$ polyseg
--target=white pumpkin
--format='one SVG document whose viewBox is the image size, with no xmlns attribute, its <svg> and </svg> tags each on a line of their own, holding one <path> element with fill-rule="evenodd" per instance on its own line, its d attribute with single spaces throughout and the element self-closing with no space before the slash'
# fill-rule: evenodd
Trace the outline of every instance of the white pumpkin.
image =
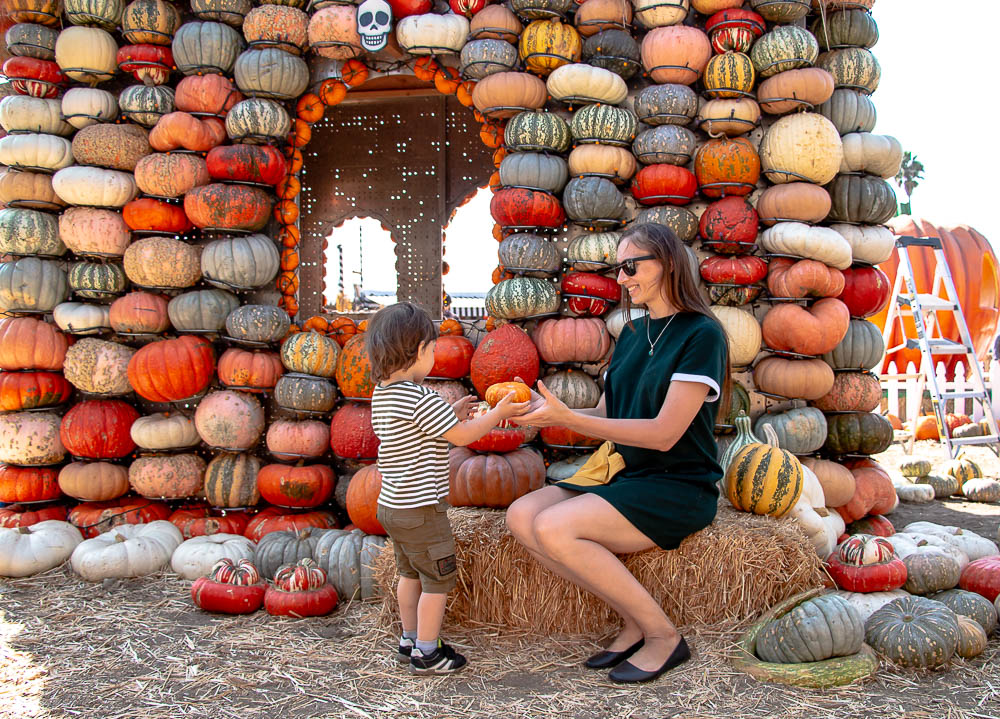
<svg viewBox="0 0 1000 719">
<path fill-rule="evenodd" d="M 609 70 L 583 63 L 573 63 L 559 66 L 551 73 L 546 81 L 546 88 L 551 97 L 557 100 L 577 104 L 584 102 L 618 105 L 627 97 L 628 89 L 623 78 L 616 73 Z"/>
<path fill-rule="evenodd" d="M 617 340 L 627 321 L 624 308 L 617 308 L 606 316 L 605 321 L 606 326 L 610 334 Z M 628 311 L 633 322 L 643 317 L 647 314 L 646 310 L 633 307 Z"/>
<path fill-rule="evenodd" d="M 840 135 L 833 123 L 822 115 L 807 112 L 783 116 L 767 130 L 761 142 L 759 150 L 762 172 L 771 182 L 777 184 L 798 181 L 804 181 L 822 185 L 833 180 L 840 168 L 843 157 L 843 149 Z"/>
<path fill-rule="evenodd" d="M 807 498 L 801 496 L 788 515 L 800 526 L 809 539 L 818 555 L 823 558 L 830 554 L 837 543 L 834 537 L 833 546 L 830 546 L 825 524 L 817 512 L 810 506 Z"/>
<path fill-rule="evenodd" d="M 0 576 L 9 577 L 25 577 L 40 573 L 61 565 L 70 556 L 77 545 L 83 541 L 80 531 L 74 526 L 66 522 L 57 520 L 44 520 L 28 527 L 8 528 L 0 528 Z"/>
<path fill-rule="evenodd" d="M 190 447 L 198 444 L 201 440 L 196 430 L 192 419 L 180 414 L 157 413 L 136 419 L 131 426 L 130 433 L 131 438 L 139 447 L 152 450 L 164 450 Z"/>
<path fill-rule="evenodd" d="M 135 197 L 138 190 L 132 173 L 93 167 L 75 166 L 60 170 L 52 177 L 53 189 L 59 197 L 69 204 L 80 206 L 115 208 L 122 207 Z"/>
<path fill-rule="evenodd" d="M 9 135 L 0 139 L 0 164 L 13 167 L 48 170 L 58 170 L 74 164 L 70 141 L 56 135 L 32 133 L 20 135 Z"/>
<path fill-rule="evenodd" d="M 793 518 L 806 533 L 819 556 L 825 560 L 837 545 L 837 539 L 844 532 L 845 524 L 839 513 L 824 506 L 825 498 L 822 486 L 816 474 L 808 467 L 803 465 L 803 482 L 802 493 L 789 515 Z"/>
<path fill-rule="evenodd" d="M 972 561 L 985 557 L 1000 555 L 1000 550 L 994 542 L 972 531 L 949 525 L 939 525 L 934 523 L 921 521 L 909 524 L 904 527 L 903 532 L 908 533 L 917 533 L 939 537 L 961 550 Z"/>
<path fill-rule="evenodd" d="M 72 79 L 92 85 L 112 79 L 117 71 L 116 55 L 118 48 L 114 38 L 107 32 L 99 28 L 75 26 L 63 29 L 57 37 L 55 47 L 55 60 L 65 75 Z"/>
<path fill-rule="evenodd" d="M 636 25 L 646 29 L 675 25 L 682 23 L 687 16 L 690 6 L 690 0 L 632 0 Z"/>
<path fill-rule="evenodd" d="M 870 133 L 849 133 L 842 137 L 843 157 L 840 173 L 855 172 L 863 172 L 886 179 L 893 178 L 899 172 L 903 158 L 903 149 L 901 143 L 894 137 L 887 135 L 878 135 Z"/>
<path fill-rule="evenodd" d="M 243 558 L 253 562 L 256 545 L 253 541 L 241 535 L 221 533 L 209 535 L 192 537 L 181 544 L 174 552 L 171 558 L 171 568 L 183 579 L 192 580 L 209 574 L 213 566 L 219 559 L 228 558 L 236 562 Z"/>
<path fill-rule="evenodd" d="M 150 574 L 164 567 L 183 540 L 181 532 L 169 521 L 157 520 L 147 524 L 120 525 L 103 534 L 83 541 L 75 548 L 70 558 L 71 566 L 85 581 L 98 582 L 108 578 L 138 577 Z"/>
<path fill-rule="evenodd" d="M 851 246 L 841 234 L 828 228 L 809 225 L 797 222 L 779 222 L 763 232 L 758 239 L 758 244 L 769 253 L 785 254 L 819 261 L 841 270 L 846 269 L 852 264 Z"/>
<path fill-rule="evenodd" d="M 74 302 L 64 302 L 56 306 L 53 311 L 53 318 L 60 329 L 75 334 L 97 334 L 106 328 L 110 328 L 109 313 L 109 306 Z"/>
<path fill-rule="evenodd" d="M 78 129 L 102 122 L 112 122 L 118 115 L 119 108 L 117 97 L 113 94 L 105 90 L 93 88 L 71 88 L 63 95 L 61 103 L 61 114 L 69 124 Z"/>
<path fill-rule="evenodd" d="M 65 136 L 73 134 L 74 128 L 62 119 L 60 100 L 18 95 L 11 95 L 0 99 L 0 126 L 9 133 L 14 132 L 29 132 Z"/>
<path fill-rule="evenodd" d="M 465 43 L 470 31 L 469 21 L 462 15 L 451 13 L 441 15 L 429 13 L 427 14 L 411 15 L 401 19 L 396 25 L 396 38 L 399 45 L 403 50 L 414 55 L 435 55 L 457 53 L 461 50 Z"/>
<path fill-rule="evenodd" d="M 711 310 L 726 331 L 730 345 L 730 362 L 735 367 L 743 367 L 751 364 L 759 352 L 762 339 L 762 333 L 760 325 L 752 314 L 737 307 L 712 305 Z"/>
<path fill-rule="evenodd" d="M 914 533 L 904 531 L 892 536 L 900 536 L 904 540 L 908 540 L 916 546 L 916 552 L 935 550 L 952 557 L 958 564 L 961 570 L 969 564 L 969 557 L 963 550 L 944 537 L 936 534 Z"/>
<path fill-rule="evenodd" d="M 853 260 L 859 262 L 875 265 L 883 263 L 891 257 L 895 250 L 895 237 L 889 229 L 881 225 L 872 226 L 868 225 L 853 225 L 838 223 L 828 227 L 839 233 L 851 246 Z"/>
<path fill-rule="evenodd" d="M 887 604 L 902 597 L 911 596 L 905 590 L 898 589 L 885 592 L 875 592 L 867 593 L 851 592 L 843 590 L 836 590 L 832 593 L 842 597 L 855 607 L 861 617 L 862 622 L 867 622 L 868 618 L 876 611 Z"/>
<path fill-rule="evenodd" d="M 923 504 L 931 502 L 935 499 L 935 493 L 933 487 L 927 484 L 916 484 L 904 480 L 894 479 L 893 484 L 899 501 L 908 503 L 919 504 Z"/>
</svg>

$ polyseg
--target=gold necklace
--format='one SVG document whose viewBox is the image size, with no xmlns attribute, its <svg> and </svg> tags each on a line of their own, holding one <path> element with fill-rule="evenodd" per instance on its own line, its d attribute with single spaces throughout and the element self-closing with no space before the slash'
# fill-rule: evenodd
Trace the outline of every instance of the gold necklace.
<svg viewBox="0 0 1000 719">
<path fill-rule="evenodd" d="M 646 327 L 647 331 L 647 340 L 650 346 L 648 355 L 652 356 L 654 352 L 655 346 L 666 330 L 673 319 L 678 313 L 676 312 L 670 316 L 665 325 L 658 335 L 655 341 L 650 339 L 649 328 L 650 322 L 652 318 L 647 314 L 647 323 Z"/>
</svg>

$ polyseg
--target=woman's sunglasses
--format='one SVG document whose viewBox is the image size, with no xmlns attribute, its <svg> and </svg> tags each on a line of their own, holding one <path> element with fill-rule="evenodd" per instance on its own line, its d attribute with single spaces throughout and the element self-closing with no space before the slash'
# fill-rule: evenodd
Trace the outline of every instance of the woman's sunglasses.
<svg viewBox="0 0 1000 719">
<path fill-rule="evenodd" d="M 627 276 L 635 276 L 637 269 L 636 263 L 640 261 L 656 259 L 655 255 L 646 255 L 627 259 L 615 265 L 611 266 L 617 276 L 618 271 L 624 271 Z"/>
</svg>

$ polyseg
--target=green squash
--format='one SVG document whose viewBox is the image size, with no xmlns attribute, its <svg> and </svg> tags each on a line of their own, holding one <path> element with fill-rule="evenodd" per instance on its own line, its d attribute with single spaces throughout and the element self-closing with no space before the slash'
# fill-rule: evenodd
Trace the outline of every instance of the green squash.
<svg viewBox="0 0 1000 719">
<path fill-rule="evenodd" d="M 821 661 L 835 657 L 849 656 L 858 653 L 864 641 L 864 625 L 857 609 L 843 598 L 834 594 L 827 594 L 803 602 L 787 614 L 765 626 L 758 636 L 756 647 L 758 656 L 765 661 L 777 663 L 797 663 Z"/>
<path fill-rule="evenodd" d="M 58 218 L 54 215 L 30 209 L 0 208 L 0 254 L 63 256 L 68 251 L 60 238 L 58 226 Z"/>
<path fill-rule="evenodd" d="M 956 614 L 968 617 L 979 623 L 987 635 L 991 634 L 998 624 L 998 617 L 996 609 L 992 603 L 980 594 L 960 589 L 951 589 L 928 596 L 928 598 L 946 605 Z"/>
<path fill-rule="evenodd" d="M 543 111 L 526 111 L 517 114 L 508 121 L 504 131 L 504 140 L 506 149 L 512 152 L 540 152 L 563 153 L 569 151 L 571 136 L 569 125 L 557 114 Z"/>
<path fill-rule="evenodd" d="M 595 143 L 622 146 L 630 146 L 636 135 L 638 124 L 637 115 L 630 110 L 612 105 L 592 104 L 583 107 L 574 113 L 570 126 L 573 139 L 582 143 Z"/>
<path fill-rule="evenodd" d="M 334 384 L 324 378 L 293 374 L 285 374 L 279 378 L 274 390 L 274 401 L 279 407 L 289 410 L 324 413 L 332 411 L 337 399 L 337 393 Z"/>
<path fill-rule="evenodd" d="M 225 321 L 226 331 L 229 336 L 235 339 L 251 342 L 275 343 L 283 340 L 290 330 L 290 322 L 287 312 L 278 307 L 270 305 L 243 305 L 229 314 Z"/>
<path fill-rule="evenodd" d="M 755 42 L 750 51 L 750 57 L 758 75 L 765 78 L 787 70 L 809 67 L 815 63 L 819 54 L 819 46 L 817 40 L 808 30 L 792 25 L 778 25 Z"/>
<path fill-rule="evenodd" d="M 880 80 L 881 72 L 880 65 L 872 53 L 867 49 L 855 47 L 833 50 L 820 54 L 816 61 L 816 66 L 826 70 L 833 75 L 836 88 L 855 90 L 870 94 L 876 91 Z"/>
<path fill-rule="evenodd" d="M 827 437 L 822 447 L 825 451 L 835 454 L 860 454 L 873 455 L 884 451 L 891 445 L 893 436 L 892 426 L 886 418 L 880 415 L 868 412 L 851 412 L 853 413 L 832 414 L 827 417 Z"/>
<path fill-rule="evenodd" d="M 812 407 L 803 407 L 773 414 L 764 414 L 759 417 L 754 426 L 754 432 L 759 437 L 764 436 L 764 425 L 771 425 L 777 436 L 780 447 L 794 454 L 808 454 L 815 451 L 821 447 L 828 435 L 828 420 L 820 410 Z"/>
<path fill-rule="evenodd" d="M 114 263 L 101 263 L 79 262 L 72 265 L 68 274 L 68 282 L 70 288 L 76 296 L 91 299 L 96 299 L 123 294 L 128 286 L 128 281 L 122 266 Z"/>
<path fill-rule="evenodd" d="M 314 549 L 313 557 L 319 566 L 327 572 L 329 582 L 336 588 L 339 600 L 370 599 L 377 594 L 378 584 L 375 578 L 375 560 L 387 542 L 385 537 L 364 534 L 361 530 L 357 529 L 351 531 L 332 529 L 321 535 Z"/>
<path fill-rule="evenodd" d="M 617 74 L 627 81 L 631 78 L 641 69 L 640 47 L 631 34 L 619 29 L 607 29 L 586 38 L 583 45 L 583 60 L 588 64 L 608 70 Z"/>
<path fill-rule="evenodd" d="M 590 233 L 581 235 L 573 239 L 567 248 L 566 259 L 575 270 L 586 272 L 600 272 L 615 264 L 617 254 L 617 246 L 622 234 L 614 232 L 607 232 L 603 233 Z"/>
<path fill-rule="evenodd" d="M 485 303 L 486 310 L 493 317 L 510 320 L 557 312 L 559 307 L 559 296 L 553 283 L 540 279 L 524 277 L 515 278 L 501 281 L 487 292 Z"/>
<path fill-rule="evenodd" d="M 817 16 L 810 29 L 812 33 L 817 39 L 821 48 L 827 50 L 854 47 L 869 49 L 877 43 L 879 36 L 877 24 L 869 12 L 859 9 L 850 9 L 836 12 L 829 12 L 822 16 Z"/>
<path fill-rule="evenodd" d="M 567 217 L 575 223 L 587 226 L 612 226 L 618 224 L 626 210 L 624 196 L 610 180 L 593 176 L 585 176 L 569 180 L 563 192 L 562 201 Z"/>
<path fill-rule="evenodd" d="M 669 84 L 654 84 L 643 89 L 635 96 L 633 104 L 638 120 L 647 125 L 653 126 L 667 124 L 688 125 L 694 120 L 698 110 L 698 98 L 694 90 L 685 85 Z"/>
<path fill-rule="evenodd" d="M 539 235 L 528 233 L 515 233 L 504 239 L 499 246 L 499 259 L 501 266 L 508 270 L 525 274 L 526 276 L 543 278 L 558 274 L 561 264 L 561 260 L 556 245 Z"/>
<path fill-rule="evenodd" d="M 916 478 L 925 476 L 931 473 L 932 467 L 931 462 L 927 459 L 911 457 L 903 459 L 900 463 L 899 468 L 901 474 L 905 477 L 909 477 Z"/>
<path fill-rule="evenodd" d="M 928 474 L 923 476 L 918 477 L 914 480 L 916 484 L 925 484 L 931 486 L 934 490 L 935 498 L 946 498 L 958 493 L 961 488 L 961 485 L 958 479 L 949 475 L 942 475 Z"/>
<path fill-rule="evenodd" d="M 859 132 L 869 132 L 875 127 L 877 115 L 874 103 L 868 95 L 854 90 L 846 89 L 835 89 L 831 98 L 817 107 L 816 111 L 831 121 L 841 135 Z"/>
<path fill-rule="evenodd" d="M 865 641 L 880 654 L 896 664 L 908 667 L 931 668 L 942 665 L 951 659 L 958 645 L 959 629 L 955 614 L 946 605 L 921 597 L 903 597 L 887 604 L 872 614 L 865 625 Z"/>
<path fill-rule="evenodd" d="M 884 343 L 881 332 L 875 324 L 863 319 L 851 319 L 847 332 L 841 342 L 830 352 L 823 355 L 822 359 L 834 369 L 854 369 L 869 370 L 880 364 L 885 351 Z"/>
<path fill-rule="evenodd" d="M 311 527 L 296 531 L 276 531 L 265 534 L 258 543 L 255 551 L 254 562 L 262 577 L 273 577 L 278 568 L 283 564 L 294 563 L 303 558 L 313 558 L 319 541 L 330 530 Z"/>
</svg>

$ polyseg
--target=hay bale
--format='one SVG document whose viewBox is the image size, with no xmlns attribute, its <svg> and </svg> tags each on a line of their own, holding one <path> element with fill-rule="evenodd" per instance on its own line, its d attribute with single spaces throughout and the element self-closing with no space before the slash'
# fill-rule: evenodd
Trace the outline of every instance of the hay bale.
<svg viewBox="0 0 1000 719">
<path fill-rule="evenodd" d="M 822 586 L 825 575 L 821 562 L 802 530 L 789 519 L 779 520 L 735 511 L 724 499 L 713 524 L 688 538 L 674 551 L 654 550 L 625 556 L 625 565 L 650 592 L 677 626 L 712 625 L 754 619 L 778 602 L 810 588 Z M 602 601 L 556 576 L 534 561 L 506 530 L 503 511 L 463 508 L 448 510 L 457 546 L 459 573 L 457 586 L 450 596 L 445 620 L 456 625 L 487 625 L 542 634 L 605 634 L 618 628 L 618 616 Z M 380 585 L 386 617 L 396 616 L 394 590 L 397 579 L 391 545 L 386 546 L 376 561 L 376 575 Z"/>
</svg>

